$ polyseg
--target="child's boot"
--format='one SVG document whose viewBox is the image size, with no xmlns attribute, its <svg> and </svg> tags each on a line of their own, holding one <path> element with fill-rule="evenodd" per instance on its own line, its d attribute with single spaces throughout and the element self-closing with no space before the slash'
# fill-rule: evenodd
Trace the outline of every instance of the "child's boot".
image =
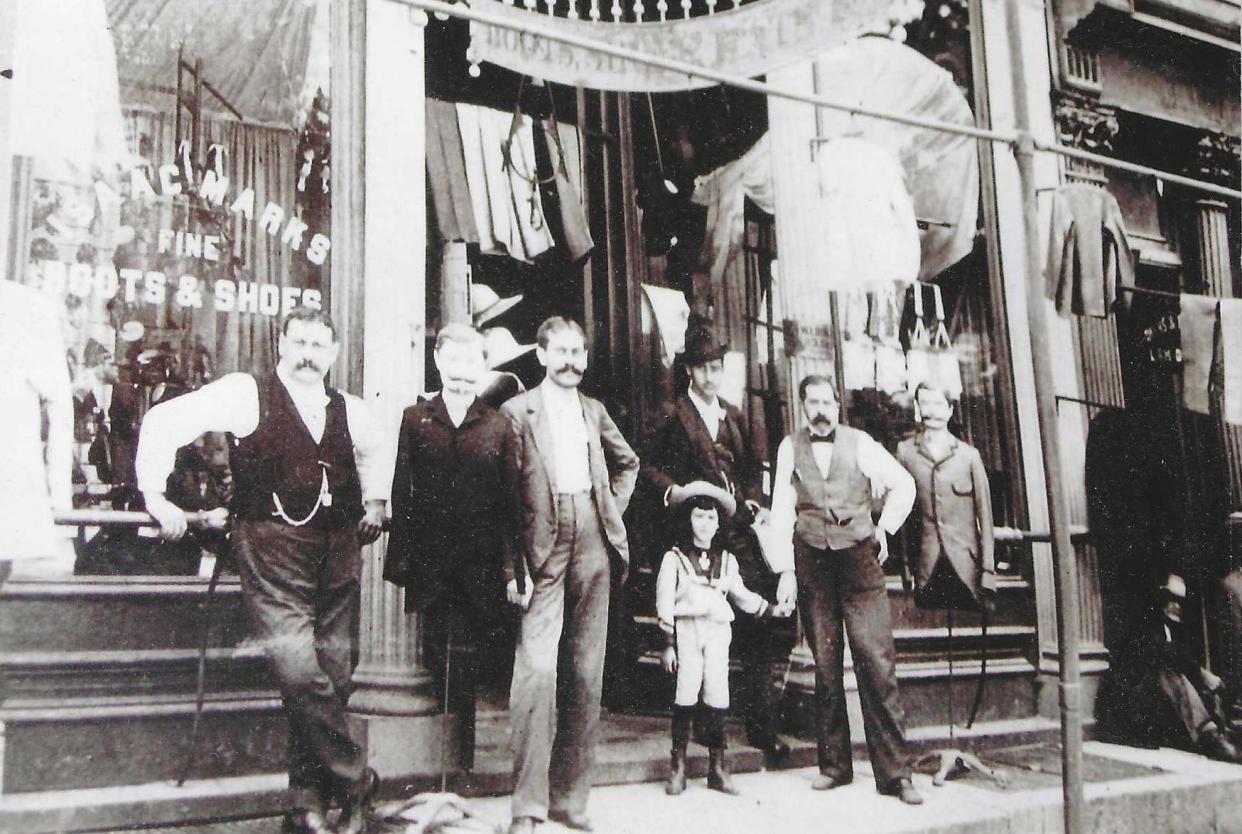
<svg viewBox="0 0 1242 834">
<path fill-rule="evenodd" d="M 724 716 L 727 710 L 714 708 L 706 711 L 710 717 L 709 738 L 709 766 L 707 778 L 707 788 L 731 795 L 737 795 L 739 792 L 732 782 L 725 760 Z"/>
<path fill-rule="evenodd" d="M 694 708 L 674 705 L 673 712 L 672 727 L 671 772 L 665 789 L 667 795 L 680 795 L 686 789 L 686 780 L 687 752 Z"/>
</svg>

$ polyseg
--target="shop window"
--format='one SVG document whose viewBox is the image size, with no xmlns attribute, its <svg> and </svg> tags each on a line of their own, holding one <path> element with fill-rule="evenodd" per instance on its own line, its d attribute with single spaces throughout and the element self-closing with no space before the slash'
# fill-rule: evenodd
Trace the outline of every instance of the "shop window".
<svg viewBox="0 0 1242 834">
<path fill-rule="evenodd" d="M 151 407 L 237 370 L 266 375 L 274 369 L 280 317 L 295 305 L 326 306 L 331 239 L 326 26 L 313 4 L 277 21 L 234 6 L 207 20 L 169 9 L 149 19 L 150 8 L 117 6 L 86 2 L 81 20 L 72 20 L 33 3 L 21 5 L 23 41 L 17 48 L 11 113 L 3 114 L 15 128 L 8 151 L 13 194 L 0 217 L 7 253 L 2 279 L 24 285 L 50 303 L 61 323 L 57 335 L 72 395 L 72 469 L 54 476 L 72 479 L 73 508 L 107 511 L 141 508 L 134 472 L 137 439 L 143 417 Z M 103 526 L 64 534 L 58 558 L 39 561 L 48 573 L 197 575 L 210 572 L 202 557 L 222 544 L 208 535 L 174 548 L 129 527 Z M 180 451 L 167 493 L 189 510 L 226 505 L 230 492 L 227 437 L 209 433 Z M 43 438 L 65 429 L 44 424 Z M 40 444 L 38 434 L 10 441 Z"/>
</svg>

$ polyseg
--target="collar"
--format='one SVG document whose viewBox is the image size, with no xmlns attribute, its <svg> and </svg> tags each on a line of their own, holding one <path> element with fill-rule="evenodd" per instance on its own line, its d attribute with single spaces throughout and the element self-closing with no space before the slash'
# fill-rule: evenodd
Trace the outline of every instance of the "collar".
<svg viewBox="0 0 1242 834">
<path fill-rule="evenodd" d="M 441 390 L 432 400 L 434 414 L 450 427 L 461 428 L 474 419 L 477 415 L 481 402 L 477 396 L 472 397 L 467 407 L 461 424 L 454 426 L 448 410 L 448 405 Z"/>
<path fill-rule="evenodd" d="M 580 407 L 580 400 L 577 389 L 566 389 L 545 378 L 539 387 L 544 400 L 551 410 L 560 411 L 568 410 L 576 406 Z"/>
<path fill-rule="evenodd" d="M 837 431 L 835 427 L 826 434 L 818 434 L 808 427 L 807 432 L 809 440 L 812 444 L 819 443 L 834 443 Z"/>
<path fill-rule="evenodd" d="M 931 452 L 926 443 L 927 435 L 925 431 L 920 431 L 916 443 L 919 453 L 924 457 L 933 463 L 942 463 L 950 458 L 957 452 L 961 442 L 954 435 L 950 434 L 950 442 L 947 453 L 943 458 L 936 458 Z"/>
<path fill-rule="evenodd" d="M 285 388 L 292 400 L 303 405 L 319 407 L 325 407 L 328 401 L 326 387 L 321 379 L 315 386 L 295 381 L 285 372 L 281 366 L 277 365 L 276 370 L 276 375 L 278 379 Z"/>
<path fill-rule="evenodd" d="M 710 416 L 720 420 L 724 419 L 726 412 L 718 396 L 714 398 L 713 402 L 709 403 L 700 397 L 694 390 L 692 386 L 687 386 L 687 394 L 689 399 L 699 413 L 706 418 Z"/>
</svg>

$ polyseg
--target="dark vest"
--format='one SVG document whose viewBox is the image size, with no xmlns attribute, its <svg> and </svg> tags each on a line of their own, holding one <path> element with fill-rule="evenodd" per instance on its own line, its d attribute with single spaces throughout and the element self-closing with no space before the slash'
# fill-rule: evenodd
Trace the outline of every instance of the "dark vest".
<svg viewBox="0 0 1242 834">
<path fill-rule="evenodd" d="M 836 429 L 832 458 L 827 478 L 822 476 L 814 458 L 809 429 L 803 429 L 793 435 L 795 457 L 793 483 L 797 497 L 795 533 L 806 544 L 819 549 L 845 549 L 873 535 L 875 530 L 871 515 L 871 483 L 858 466 L 857 457 L 860 432 L 840 424 Z"/>
<path fill-rule="evenodd" d="M 327 388 L 326 420 L 322 440 L 316 443 L 303 422 L 285 386 L 273 375 L 265 381 L 257 379 L 259 402 L 259 421 L 256 430 L 245 438 L 235 439 L 230 459 L 234 483 L 234 495 L 231 508 L 234 517 L 238 519 L 280 521 L 273 495 L 278 496 L 285 515 L 298 522 L 312 512 L 319 498 L 325 464 L 331 496 L 331 506 L 320 506 L 306 526 L 318 529 L 337 529 L 357 522 L 363 515 L 361 491 L 349 428 L 344 397 L 335 389 Z"/>
</svg>

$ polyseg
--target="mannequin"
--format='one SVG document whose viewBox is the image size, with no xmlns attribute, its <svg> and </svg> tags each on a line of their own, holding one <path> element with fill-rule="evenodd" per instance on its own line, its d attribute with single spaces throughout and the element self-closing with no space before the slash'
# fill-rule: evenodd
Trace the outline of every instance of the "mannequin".
<svg viewBox="0 0 1242 834">
<path fill-rule="evenodd" d="M 914 566 L 915 602 L 919 608 L 945 610 L 948 630 L 952 633 L 952 611 L 961 610 L 980 612 L 985 633 L 988 615 L 992 610 L 996 584 L 991 496 L 986 472 L 978 451 L 952 434 L 947 427 L 954 407 L 944 389 L 924 383 L 915 390 L 915 403 L 920 421 L 920 432 L 898 445 L 897 458 L 915 479 L 921 529 L 917 537 L 907 536 L 907 566 Z M 952 748 L 930 752 L 919 760 L 919 764 L 935 761 L 939 764 L 932 783 L 939 786 L 952 775 L 973 769 L 1004 785 L 1004 777 L 968 752 Z M 952 656 L 950 652 L 949 723 L 952 734 Z M 977 696 L 970 723 L 979 705 Z M 986 671 L 986 655 L 980 673 Z"/>
</svg>

